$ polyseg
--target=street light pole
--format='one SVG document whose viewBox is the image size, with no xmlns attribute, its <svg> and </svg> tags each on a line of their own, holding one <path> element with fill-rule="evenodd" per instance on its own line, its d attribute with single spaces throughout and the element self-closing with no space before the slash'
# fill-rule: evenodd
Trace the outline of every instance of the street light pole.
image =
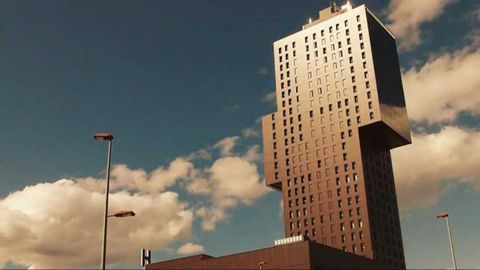
<svg viewBox="0 0 480 270">
<path fill-rule="evenodd" d="M 111 163 L 111 159 L 112 145 L 113 137 L 111 134 L 103 133 L 98 133 L 94 135 L 94 140 L 104 140 L 108 141 L 108 148 L 107 165 L 106 180 L 105 201 L 104 216 L 103 237 L 102 250 L 101 265 L 101 269 L 104 270 L 106 261 L 106 247 L 107 237 L 108 211 L 109 193 L 110 171 Z"/>
<path fill-rule="evenodd" d="M 457 268 L 456 260 L 455 255 L 453 241 L 450 228 L 449 221 L 449 216 L 447 212 L 442 212 L 444 213 L 439 213 L 437 216 L 437 218 L 445 218 L 447 229 L 448 234 L 452 258 L 454 270 L 458 269 Z"/>
</svg>

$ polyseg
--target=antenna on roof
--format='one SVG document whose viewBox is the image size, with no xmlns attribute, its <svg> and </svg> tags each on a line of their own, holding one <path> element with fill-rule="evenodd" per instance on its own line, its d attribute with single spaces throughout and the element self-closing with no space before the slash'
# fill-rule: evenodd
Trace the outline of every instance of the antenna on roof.
<svg viewBox="0 0 480 270">
<path fill-rule="evenodd" d="M 352 6 L 349 0 L 347 0 L 345 4 L 341 6 L 341 10 L 343 11 L 347 11 L 352 9 Z"/>
<path fill-rule="evenodd" d="M 336 1 L 335 0 L 331 0 L 333 1 L 330 1 L 330 8 L 332 13 L 337 11 Z"/>
</svg>

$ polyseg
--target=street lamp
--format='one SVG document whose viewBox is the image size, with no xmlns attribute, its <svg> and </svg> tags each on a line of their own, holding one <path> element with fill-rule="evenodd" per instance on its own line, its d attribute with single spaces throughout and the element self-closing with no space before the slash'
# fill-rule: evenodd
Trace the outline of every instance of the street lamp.
<svg viewBox="0 0 480 270">
<path fill-rule="evenodd" d="M 445 218 L 447 229 L 448 234 L 449 238 L 451 252 L 453 263 L 454 269 L 456 270 L 457 268 L 454 249 L 453 242 L 450 229 L 449 221 L 448 216 L 449 216 L 448 212 L 442 212 L 437 214 L 437 219 Z"/>
<path fill-rule="evenodd" d="M 110 173 L 111 159 L 112 143 L 113 139 L 113 135 L 106 133 L 97 133 L 93 136 L 95 140 L 101 140 L 108 141 L 108 147 L 107 166 L 106 179 L 105 202 L 104 216 L 103 237 L 102 250 L 101 265 L 101 269 L 104 270 L 105 268 L 106 251 L 107 231 L 108 204 L 109 192 Z"/>
<path fill-rule="evenodd" d="M 266 261 L 262 261 L 258 263 L 259 267 L 259 270 L 262 270 L 263 269 L 263 265 L 267 264 L 267 262 Z"/>
</svg>

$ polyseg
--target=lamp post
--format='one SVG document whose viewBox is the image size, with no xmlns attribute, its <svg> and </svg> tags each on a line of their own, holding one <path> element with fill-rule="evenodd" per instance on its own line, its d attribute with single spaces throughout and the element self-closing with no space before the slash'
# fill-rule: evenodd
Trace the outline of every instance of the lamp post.
<svg viewBox="0 0 480 270">
<path fill-rule="evenodd" d="M 107 231 L 108 204 L 109 192 L 110 173 L 111 159 L 112 143 L 113 139 L 113 135 L 106 133 L 97 133 L 93 136 L 95 140 L 101 140 L 108 141 L 108 150 L 107 165 L 106 180 L 105 201 L 104 216 L 103 237 L 102 250 L 101 265 L 101 269 L 104 270 L 105 268 L 106 251 Z"/>
<path fill-rule="evenodd" d="M 449 216 L 448 212 L 442 212 L 436 215 L 437 219 L 445 218 L 447 229 L 448 234 L 449 238 L 451 253 L 453 262 L 453 266 L 455 270 L 457 269 L 457 265 L 456 262 L 454 249 L 453 242 L 450 229 L 449 220 L 448 216 Z"/>
</svg>

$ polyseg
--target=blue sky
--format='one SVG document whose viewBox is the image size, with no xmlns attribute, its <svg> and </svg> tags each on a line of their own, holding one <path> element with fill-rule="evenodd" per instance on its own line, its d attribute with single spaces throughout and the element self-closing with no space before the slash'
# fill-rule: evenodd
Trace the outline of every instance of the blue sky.
<svg viewBox="0 0 480 270">
<path fill-rule="evenodd" d="M 270 246 L 283 234 L 279 194 L 263 187 L 261 143 L 258 118 L 277 109 L 268 94 L 274 91 L 272 42 L 299 30 L 306 21 L 327 5 L 328 1 L 277 1 L 1 1 L 0 6 L 0 199 L 1 226 L 0 266 L 63 267 L 93 267 L 98 265 L 101 243 L 102 189 L 107 145 L 92 140 L 93 132 L 106 131 L 115 134 L 113 154 L 112 208 L 133 208 L 138 214 L 134 218 L 110 221 L 108 262 L 113 266 L 136 266 L 139 247 L 153 249 L 154 261 L 202 251 L 213 256 Z M 480 2 L 439 0 L 411 1 L 364 1 L 364 3 L 396 34 L 409 115 L 412 121 L 413 144 L 393 151 L 393 155 L 407 268 L 445 268 L 451 265 L 445 225 L 434 217 L 438 211 L 449 211 L 459 266 L 463 268 L 480 268 L 480 237 L 476 230 L 480 225 L 477 209 L 480 187 L 480 101 L 478 67 L 480 63 Z"/>
</svg>

